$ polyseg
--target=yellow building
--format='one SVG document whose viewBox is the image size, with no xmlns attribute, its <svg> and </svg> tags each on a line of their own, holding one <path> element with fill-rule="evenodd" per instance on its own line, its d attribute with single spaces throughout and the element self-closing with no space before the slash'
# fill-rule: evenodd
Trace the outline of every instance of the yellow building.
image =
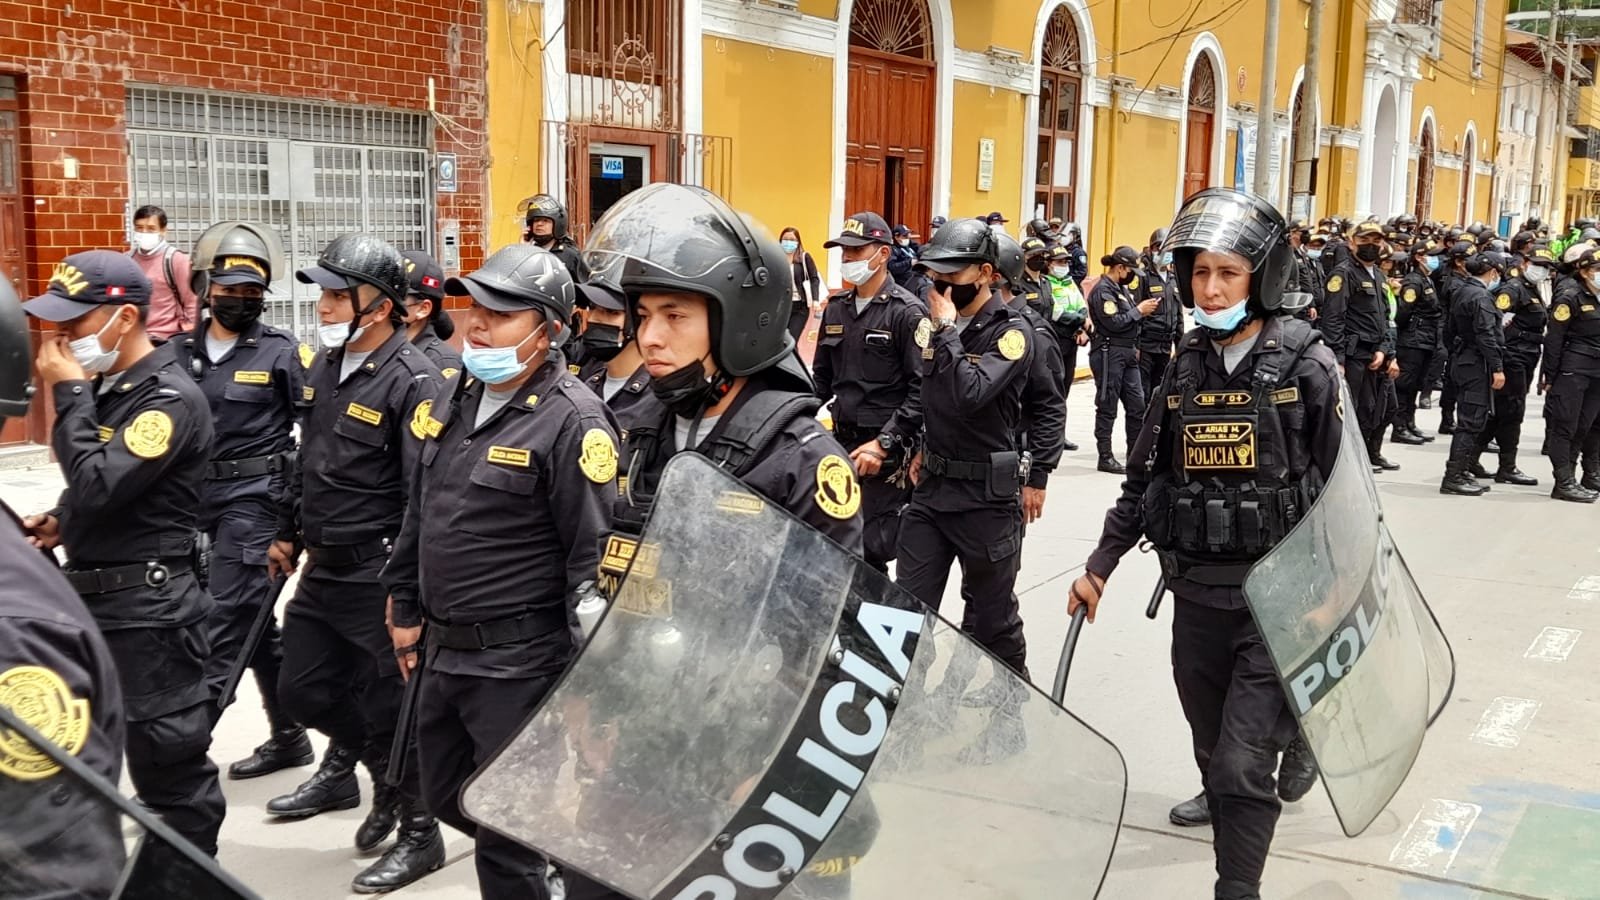
<svg viewBox="0 0 1600 900">
<path fill-rule="evenodd" d="M 566 200 L 579 235 L 619 196 L 642 183 L 672 179 L 709 186 L 774 229 L 795 226 L 826 268 L 820 245 L 849 212 L 871 208 L 923 232 L 931 216 L 1007 215 L 1013 231 L 1038 212 L 1082 223 L 1091 251 L 1145 242 L 1187 193 L 1204 186 L 1252 183 L 1266 0 L 1209 0 L 1164 4 L 1049 0 L 490 0 L 487 23 L 491 241 L 498 245 L 518 238 L 520 198 L 542 189 Z M 1409 211 L 1428 219 L 1489 221 L 1506 0 L 1326 0 L 1321 29 L 1318 97 L 1302 102 L 1308 2 L 1281 0 L 1271 160 L 1274 199 L 1288 209 L 1293 121 L 1314 115 L 1320 134 L 1315 215 L 1386 216 Z"/>
</svg>

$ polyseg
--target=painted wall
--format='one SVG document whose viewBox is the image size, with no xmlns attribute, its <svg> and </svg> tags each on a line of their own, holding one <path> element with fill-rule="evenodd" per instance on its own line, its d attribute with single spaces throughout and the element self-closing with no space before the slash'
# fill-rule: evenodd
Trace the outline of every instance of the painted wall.
<svg viewBox="0 0 1600 900">
<path fill-rule="evenodd" d="M 954 83 L 953 118 L 957 124 L 952 147 L 950 216 L 983 215 L 998 209 L 1014 219 L 1016 202 L 1022 188 L 1025 99 L 1022 94 L 982 85 L 958 81 Z M 980 141 L 983 137 L 995 140 L 995 156 L 992 188 L 986 191 L 978 190 Z M 1007 230 L 1020 233 L 1021 224 L 1013 221 Z"/>
<path fill-rule="evenodd" d="M 516 210 L 521 200 L 545 188 L 540 182 L 540 148 L 543 100 L 541 60 L 541 4 L 517 2 L 485 2 L 487 58 L 486 85 L 488 116 L 487 151 L 488 194 L 484 216 L 491 251 L 521 240 L 523 218 Z"/>
</svg>

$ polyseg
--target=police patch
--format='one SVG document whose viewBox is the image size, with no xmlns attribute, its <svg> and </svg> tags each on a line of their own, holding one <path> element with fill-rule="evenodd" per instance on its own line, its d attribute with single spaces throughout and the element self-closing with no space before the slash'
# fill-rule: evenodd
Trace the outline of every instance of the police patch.
<svg viewBox="0 0 1600 900">
<path fill-rule="evenodd" d="M 1238 391 L 1212 391 L 1197 393 L 1194 399 L 1195 405 L 1202 407 L 1227 407 L 1250 406 L 1253 401 L 1253 396 L 1250 392 Z"/>
<path fill-rule="evenodd" d="M 573 364 L 569 364 L 568 367 L 569 374 L 576 375 L 580 374 L 580 366 Z"/>
<path fill-rule="evenodd" d="M 0 703 L 40 734 L 73 756 L 78 755 L 86 742 L 90 725 L 90 705 L 88 700 L 73 697 L 64 679 L 53 670 L 39 666 L 26 665 L 12 668 L 0 675 Z M 52 777 L 61 767 L 44 752 L 19 735 L 0 729 L 0 774 L 21 781 L 35 781 Z"/>
<path fill-rule="evenodd" d="M 315 358 L 315 351 L 309 346 L 303 343 L 298 346 L 299 359 L 303 368 L 310 368 Z"/>
<path fill-rule="evenodd" d="M 1500 293 L 1495 300 L 1496 307 L 1502 311 L 1509 311 L 1512 306 L 1512 299 L 1508 293 Z"/>
<path fill-rule="evenodd" d="M 426 399 L 419 403 L 414 411 L 410 424 L 410 431 L 418 440 L 422 440 L 429 436 L 437 434 L 440 426 L 431 418 L 432 400 Z"/>
<path fill-rule="evenodd" d="M 579 468 L 588 479 L 596 483 L 608 483 L 616 477 L 618 456 L 612 436 L 600 428 L 591 428 L 583 436 Z"/>
<path fill-rule="evenodd" d="M 124 442 L 130 452 L 142 459 L 156 459 L 166 454 L 169 448 L 173 429 L 172 419 L 164 412 L 157 410 L 147 410 L 136 417 L 123 432 Z"/>
<path fill-rule="evenodd" d="M 524 468 L 529 468 L 531 464 L 531 452 L 527 449 L 498 446 L 490 446 L 486 458 L 488 462 L 509 466 Z"/>
<path fill-rule="evenodd" d="M 914 342 L 920 348 L 927 349 L 930 345 L 932 333 L 932 325 L 929 318 L 924 317 L 919 319 L 914 335 Z"/>
<path fill-rule="evenodd" d="M 1002 357 L 1010 361 L 1015 361 L 1021 358 L 1026 350 L 1026 342 L 1021 330 L 1013 329 L 1004 333 L 998 340 L 997 347 Z"/>
<path fill-rule="evenodd" d="M 1252 422 L 1235 422 L 1185 423 L 1183 438 L 1184 468 L 1190 471 L 1250 471 L 1256 467 L 1256 439 Z"/>
<path fill-rule="evenodd" d="M 1405 303 L 1414 303 L 1417 297 L 1417 294 L 1415 288 L 1408 288 L 1404 291 L 1402 299 Z"/>
<path fill-rule="evenodd" d="M 1111 299 L 1104 302 L 1102 309 L 1105 315 L 1115 315 L 1117 311 L 1117 303 Z"/>
<path fill-rule="evenodd" d="M 265 371 L 235 371 L 233 378 L 234 383 L 257 385 L 270 385 L 271 381 L 270 373 Z"/>
<path fill-rule="evenodd" d="M 828 454 L 817 465 L 815 501 L 825 514 L 837 519 L 846 520 L 855 516 L 860 509 L 861 491 L 853 469 L 847 461 L 837 455 Z"/>
<path fill-rule="evenodd" d="M 458 374 L 460 370 L 454 367 L 447 367 L 441 370 L 441 375 L 447 380 L 453 378 Z"/>
<path fill-rule="evenodd" d="M 1555 306 L 1551 316 L 1558 322 L 1567 322 L 1571 317 L 1571 310 L 1569 305 L 1563 303 Z"/>
<path fill-rule="evenodd" d="M 1342 286 L 1342 277 L 1339 275 L 1333 275 L 1328 281 L 1325 289 L 1329 292 L 1336 292 L 1340 290 Z"/>
<path fill-rule="evenodd" d="M 1126 286 L 1130 291 L 1137 290 L 1141 281 L 1137 276 L 1133 276 Z"/>
<path fill-rule="evenodd" d="M 302 398 L 304 402 L 313 402 L 315 395 L 315 388 L 309 385 L 303 387 Z"/>
<path fill-rule="evenodd" d="M 347 407 L 346 415 L 374 426 L 382 425 L 383 415 L 380 411 L 352 402 Z"/>
</svg>

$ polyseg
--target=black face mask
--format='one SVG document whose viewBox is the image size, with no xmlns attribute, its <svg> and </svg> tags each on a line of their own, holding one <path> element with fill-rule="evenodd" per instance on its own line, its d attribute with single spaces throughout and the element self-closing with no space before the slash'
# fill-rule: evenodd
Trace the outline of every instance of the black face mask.
<svg viewBox="0 0 1600 900">
<path fill-rule="evenodd" d="M 1049 260 L 1045 257 L 1033 257 L 1026 261 L 1027 268 L 1031 271 L 1044 273 L 1049 267 Z"/>
<path fill-rule="evenodd" d="M 1128 273 L 1117 278 L 1116 280 L 1119 285 L 1125 286 L 1131 283 L 1136 276 L 1131 272 Z"/>
<path fill-rule="evenodd" d="M 584 349 L 585 357 L 609 362 L 618 355 L 625 344 L 620 326 L 590 323 L 582 335 L 580 341 Z"/>
<path fill-rule="evenodd" d="M 1375 262 L 1381 258 L 1382 254 L 1382 250 L 1381 246 L 1374 244 L 1363 244 L 1355 246 L 1355 255 L 1361 261 L 1369 264 Z"/>
<path fill-rule="evenodd" d="M 935 289 L 947 295 L 953 304 L 959 309 L 963 309 L 975 301 L 978 295 L 980 285 L 976 283 L 966 284 L 956 284 L 946 281 L 935 279 L 934 284 Z"/>
<path fill-rule="evenodd" d="M 225 329 L 240 334 L 261 317 L 264 307 L 264 300 L 254 299 L 226 298 L 212 301 L 212 315 Z"/>
<path fill-rule="evenodd" d="M 665 376 L 651 379 L 650 386 L 655 396 L 674 414 L 683 418 L 693 418 L 699 415 L 727 392 L 729 382 L 720 374 L 707 378 L 702 359 L 698 359 Z"/>
</svg>

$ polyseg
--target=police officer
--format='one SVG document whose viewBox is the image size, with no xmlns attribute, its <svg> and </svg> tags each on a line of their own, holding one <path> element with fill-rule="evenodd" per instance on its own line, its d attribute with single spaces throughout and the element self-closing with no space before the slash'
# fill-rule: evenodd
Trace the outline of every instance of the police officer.
<svg viewBox="0 0 1600 900">
<path fill-rule="evenodd" d="M 268 562 L 272 571 L 292 572 L 302 547 L 309 561 L 286 611 L 283 629 L 285 653 L 279 694 L 295 720 L 328 734 L 331 743 L 317 772 L 292 792 L 268 801 L 268 813 L 286 819 L 359 806 L 360 794 L 354 768 L 358 760 L 367 764 L 375 785 L 372 805 L 354 840 L 359 852 L 375 850 L 400 823 L 400 838 L 380 859 L 354 878 L 353 888 L 362 892 L 390 890 L 411 882 L 443 864 L 443 844 L 438 829 L 417 795 L 414 770 L 408 782 L 392 789 L 384 780 L 404 689 L 385 622 L 386 592 L 378 577 L 398 533 L 440 378 L 437 368 L 407 340 L 400 316 L 408 285 L 401 254 L 376 236 L 353 233 L 330 242 L 314 267 L 297 271 L 298 280 L 321 287 L 319 336 L 323 345 L 307 376 L 297 509 L 281 517 Z"/>
<path fill-rule="evenodd" d="M 1430 277 L 1431 270 L 1437 268 L 1444 247 L 1419 240 L 1413 244 L 1409 254 L 1409 265 L 1402 276 L 1396 312 L 1397 352 L 1400 374 L 1396 385 L 1397 401 L 1392 439 L 1398 444 L 1420 445 L 1434 440 L 1433 435 L 1424 435 L 1417 427 L 1415 418 L 1418 396 L 1425 385 L 1440 338 L 1441 325 L 1444 313 L 1441 300 Z"/>
<path fill-rule="evenodd" d="M 1480 438 L 1488 424 L 1494 400 L 1493 392 L 1505 387 L 1506 377 L 1504 366 L 1505 346 L 1496 297 L 1505 263 L 1492 252 L 1488 251 L 1470 256 L 1464 263 L 1468 278 L 1458 283 L 1454 292 L 1450 311 L 1452 344 L 1449 371 L 1456 388 L 1456 423 L 1440 493 L 1477 497 L 1488 491 L 1490 486 L 1474 481 L 1473 465 L 1481 451 Z"/>
<path fill-rule="evenodd" d="M 465 370 L 419 420 L 423 438 L 419 467 L 396 548 L 382 575 L 391 597 L 392 642 L 402 673 L 422 680 L 418 688 L 416 739 L 421 785 L 429 806 L 447 823 L 475 838 L 478 883 L 485 898 L 548 898 L 544 859 L 536 852 L 468 820 L 459 810 L 458 795 L 465 780 L 518 731 L 576 652 L 573 611 L 580 596 L 592 584 L 615 490 L 619 452 L 605 403 L 568 372 L 560 346 L 568 339 L 575 289 L 560 259 L 526 243 L 499 250 L 477 272 L 445 282 L 450 295 L 473 297 L 465 319 Z"/>
<path fill-rule="evenodd" d="M 207 755 L 211 727 L 205 672 L 211 599 L 200 585 L 193 565 L 203 478 L 214 435 L 205 397 L 168 347 L 154 348 L 143 328 L 151 287 L 132 260 L 112 251 L 90 251 L 69 256 L 55 267 L 47 293 L 23 305 L 29 315 L 57 324 L 55 336 L 42 342 L 37 365 L 43 386 L 53 393 L 56 413 L 51 442 L 67 482 L 59 507 L 25 520 L 30 534 L 43 548 L 66 547 L 68 580 L 85 601 L 105 637 L 120 676 L 126 709 L 128 773 L 144 804 L 205 853 L 214 855 L 225 808 L 216 767 Z"/>
<path fill-rule="evenodd" d="M 443 269 L 430 255 L 421 251 L 405 251 L 402 255 L 405 261 L 408 284 L 403 319 L 408 340 L 428 358 L 446 379 L 454 376 L 462 368 L 460 355 L 447 341 L 454 335 L 455 326 L 449 314 L 444 308 Z"/>
<path fill-rule="evenodd" d="M 923 350 L 928 346 L 932 328 L 923 303 L 890 279 L 886 265 L 891 255 L 888 227 L 877 213 L 861 212 L 846 219 L 840 234 L 823 247 L 841 249 L 844 291 L 831 297 L 824 311 L 813 367 L 818 399 L 833 402 L 833 434 L 849 451 L 863 490 L 864 559 L 874 567 L 887 572 L 887 563 L 895 558 L 901 512 L 911 493 L 905 471 L 923 421 L 919 396 Z"/>
<path fill-rule="evenodd" d="M 1540 386 L 1549 393 L 1546 402 L 1549 455 L 1554 472 L 1553 498 L 1573 502 L 1593 503 L 1600 494 L 1577 482 L 1575 470 L 1580 457 L 1588 455 L 1587 441 L 1600 413 L 1600 251 L 1587 245 L 1573 262 L 1574 276 L 1561 285 L 1552 302 L 1549 325 L 1544 341 Z M 1600 469 L 1586 474 L 1600 476 Z"/>
<path fill-rule="evenodd" d="M 1107 514 L 1099 544 L 1070 590 L 1069 613 L 1086 603 L 1090 620 L 1120 559 L 1145 535 L 1156 546 L 1174 597 L 1172 664 L 1213 820 L 1217 899 L 1259 898 L 1260 881 L 1282 802 L 1274 790 L 1275 758 L 1295 734 L 1295 723 L 1264 643 L 1245 604 L 1241 587 L 1246 570 L 1291 529 L 1335 464 L 1342 428 L 1336 360 L 1310 327 L 1281 310 L 1282 290 L 1293 262 L 1278 213 L 1265 200 L 1223 189 L 1209 189 L 1191 198 L 1173 222 L 1169 239 L 1183 303 L 1194 308 L 1197 328 L 1186 335 L 1140 433 L 1121 495 Z M 1206 531 L 1211 514 L 1184 514 L 1203 489 L 1205 505 L 1220 499 L 1225 517 L 1257 516 L 1251 526 L 1221 535 Z M 1190 444 L 1191 424 L 1209 426 L 1208 431 L 1260 436 L 1265 444 Z M 1251 397 L 1249 405 L 1220 407 L 1204 399 L 1220 391 Z M 1297 493 L 1296 505 L 1273 500 L 1284 490 Z M 1216 215 L 1219 203 L 1241 207 L 1236 215 Z"/>
<path fill-rule="evenodd" d="M 620 288 L 603 279 L 592 276 L 588 283 L 575 286 L 580 305 L 586 306 L 585 325 L 580 340 L 585 361 L 578 374 L 579 379 L 600 396 L 625 427 L 627 410 L 636 405 L 649 389 L 649 374 L 630 329 L 627 313 L 628 298 Z"/>
<path fill-rule="evenodd" d="M 522 201 L 521 208 L 526 214 L 524 241 L 533 243 L 555 254 L 566 266 L 573 281 L 578 284 L 588 279 L 588 271 L 577 245 L 568 232 L 568 216 L 565 206 L 549 194 L 541 193 Z"/>
<path fill-rule="evenodd" d="M 1453 434 L 1455 427 L 1456 386 L 1448 374 L 1450 349 L 1455 343 L 1452 331 L 1454 327 L 1453 305 L 1456 289 L 1470 278 L 1465 269 L 1466 260 L 1476 253 L 1476 245 L 1470 240 L 1456 239 L 1450 243 L 1444 255 L 1444 262 L 1435 274 L 1435 282 L 1443 313 L 1440 334 L 1441 342 L 1436 351 L 1435 362 L 1429 374 L 1429 384 L 1437 384 L 1440 391 L 1439 407 L 1441 415 L 1440 435 Z M 1427 409 L 1427 391 L 1418 405 Z"/>
<path fill-rule="evenodd" d="M 1077 283 L 1072 277 L 1072 256 L 1067 249 L 1058 245 L 1050 249 L 1044 284 L 1050 293 L 1054 315 L 1049 317 L 1055 329 L 1065 368 L 1069 374 L 1064 392 L 1069 395 L 1074 381 L 1072 375 L 1076 372 L 1079 349 L 1089 343 L 1087 304 Z M 1076 444 L 1065 449 L 1076 450 Z"/>
<path fill-rule="evenodd" d="M 918 257 L 919 248 L 913 241 L 909 228 L 903 224 L 894 225 L 893 232 L 894 244 L 891 250 L 889 266 L 890 275 L 899 286 L 911 290 L 911 285 L 915 283 L 915 263 Z"/>
<path fill-rule="evenodd" d="M 1065 384 L 1068 378 L 1053 328 L 1029 302 L 1023 248 L 1008 236 L 999 236 L 996 242 L 997 269 L 993 286 L 1007 306 L 1020 315 L 1034 333 L 1018 437 L 1028 456 L 1028 474 L 1021 492 L 1024 525 L 1030 524 L 1042 516 L 1048 479 L 1058 464 L 1064 446 L 1065 404 Z"/>
<path fill-rule="evenodd" d="M 29 543 L 22 520 L 0 500 L 0 704 L 114 784 L 120 779 L 125 735 L 124 701 L 113 658 L 96 622 L 51 558 Z M 121 821 L 108 803 L 86 794 L 60 767 L 9 734 L 0 753 L 0 839 L 7 847 L 6 861 L 0 868 L 0 896 L 108 897 L 116 893 L 125 855 Z M 25 315 L 9 279 L 0 279 L 0 417 L 17 420 L 27 415 L 31 397 L 31 347 Z"/>
<path fill-rule="evenodd" d="M 1083 244 L 1082 231 L 1077 223 L 1067 223 L 1061 230 L 1060 244 L 1068 251 L 1070 263 L 1070 277 L 1081 289 L 1088 276 L 1088 256 Z"/>
<path fill-rule="evenodd" d="M 1384 291 L 1384 277 L 1378 265 L 1384 254 L 1383 229 L 1375 222 L 1363 222 L 1355 229 L 1351 257 L 1333 267 L 1326 283 L 1322 309 L 1318 321 L 1324 340 L 1339 361 L 1350 389 L 1358 422 L 1370 456 L 1376 462 L 1383 429 L 1382 408 L 1383 384 L 1394 349 L 1388 341 L 1388 306 Z"/>
<path fill-rule="evenodd" d="M 276 234 L 263 225 L 226 221 L 207 230 L 196 244 L 194 289 L 201 301 L 198 334 L 176 335 L 171 342 L 180 369 L 195 377 L 208 403 L 216 439 L 203 486 L 200 526 L 210 543 L 209 589 L 215 603 L 209 622 L 210 653 L 204 667 L 214 721 L 222 712 L 216 704 L 263 606 L 275 598 L 266 563 L 295 456 L 294 424 L 303 397 L 304 375 L 301 346 L 291 334 L 261 323 L 267 289 L 283 261 Z M 286 714 L 277 694 L 283 653 L 278 625 L 269 612 L 268 624 L 247 662 L 255 677 L 272 734 L 252 755 L 229 766 L 229 778 L 252 778 L 314 761 L 313 751 L 304 729 Z"/>
<path fill-rule="evenodd" d="M 1182 336 L 1184 329 L 1183 311 L 1172 282 L 1170 270 L 1170 255 L 1161 250 L 1167 235 L 1167 228 L 1160 228 L 1152 233 L 1148 246 L 1141 255 L 1136 277 L 1138 288 L 1134 295 L 1137 302 L 1155 298 L 1159 303 L 1154 312 L 1140 320 L 1137 344 L 1137 359 L 1144 395 L 1148 399 L 1160 381 L 1170 359 L 1174 343 Z"/>
<path fill-rule="evenodd" d="M 1539 480 L 1519 470 L 1516 462 L 1530 381 L 1541 354 L 1548 311 L 1541 295 L 1539 285 L 1548 281 L 1553 261 L 1545 248 L 1534 249 L 1530 232 L 1527 242 L 1520 243 L 1525 251 L 1511 258 L 1495 298 L 1495 305 L 1503 323 L 1505 384 L 1495 392 L 1489 420 L 1479 439 L 1480 454 L 1490 440 L 1497 444 L 1498 466 L 1493 477 L 1497 483 L 1535 487 Z M 1484 471 L 1475 457 L 1473 469 L 1475 475 Z"/>
<path fill-rule="evenodd" d="M 1154 314 L 1161 302 L 1156 297 L 1135 301 L 1133 291 L 1139 289 L 1138 271 L 1139 255 L 1132 247 L 1122 246 L 1100 260 L 1107 271 L 1094 285 L 1085 301 L 1092 326 L 1090 363 L 1096 386 L 1096 413 L 1094 431 L 1099 457 L 1097 467 L 1102 472 L 1121 474 L 1126 470 L 1113 454 L 1112 435 L 1119 399 L 1124 410 L 1127 444 L 1131 448 L 1141 424 L 1146 402 L 1139 365 L 1137 346 L 1144 318 Z"/>
</svg>

